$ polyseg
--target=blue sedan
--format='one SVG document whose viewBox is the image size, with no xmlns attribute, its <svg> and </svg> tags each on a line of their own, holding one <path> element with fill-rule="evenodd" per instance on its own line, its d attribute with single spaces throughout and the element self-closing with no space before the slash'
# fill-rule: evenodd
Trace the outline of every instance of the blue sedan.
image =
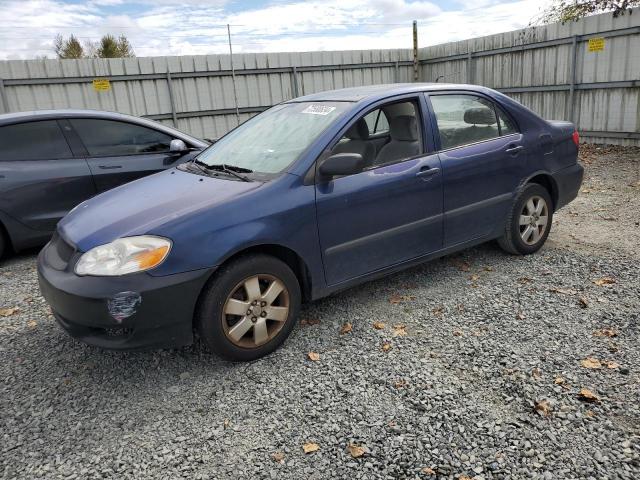
<svg viewBox="0 0 640 480">
<path fill-rule="evenodd" d="M 572 122 L 544 120 L 515 101 L 491 89 L 471 85 L 409 84 L 369 86 L 317 93 L 279 104 L 239 126 L 190 162 L 103 193 L 77 206 L 58 225 L 55 236 L 39 255 L 38 270 L 41 290 L 62 329 L 84 342 L 106 348 L 176 347 L 193 342 L 194 330 L 212 351 L 231 360 L 252 360 L 267 354 L 283 343 L 295 325 L 301 304 L 349 287 L 489 240 L 497 240 L 505 251 L 521 256 L 539 251 L 549 234 L 554 212 L 576 198 L 584 173 L 577 161 L 579 137 Z"/>
</svg>

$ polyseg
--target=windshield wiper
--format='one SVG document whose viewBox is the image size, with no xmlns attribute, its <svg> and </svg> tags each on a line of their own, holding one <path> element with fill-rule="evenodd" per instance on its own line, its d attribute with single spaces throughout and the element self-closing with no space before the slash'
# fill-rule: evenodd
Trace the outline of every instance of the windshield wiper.
<svg viewBox="0 0 640 480">
<path fill-rule="evenodd" d="M 195 163 L 203 168 L 208 170 L 221 171 L 225 173 L 229 174 L 243 181 L 248 182 L 253 181 L 240 173 L 251 173 L 254 171 L 247 168 L 231 165 L 224 164 L 220 164 L 208 165 L 201 162 L 196 161 Z"/>
</svg>

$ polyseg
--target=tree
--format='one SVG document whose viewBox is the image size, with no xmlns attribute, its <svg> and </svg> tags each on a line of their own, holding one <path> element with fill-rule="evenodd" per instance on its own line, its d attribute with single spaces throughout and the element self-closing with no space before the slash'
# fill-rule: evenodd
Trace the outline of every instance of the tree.
<svg viewBox="0 0 640 480">
<path fill-rule="evenodd" d="M 611 12 L 615 18 L 628 12 L 631 13 L 630 9 L 634 7 L 640 6 L 640 0 L 553 0 L 550 6 L 542 12 L 536 23 L 550 23 L 559 22 L 564 23 L 572 21 L 576 21 L 586 16 L 604 12 Z"/>
<path fill-rule="evenodd" d="M 102 37 L 95 47 L 95 57 L 100 58 L 126 58 L 135 56 L 132 46 L 126 37 L 122 35 L 117 39 L 112 35 L 109 34 Z"/>
<path fill-rule="evenodd" d="M 135 55 L 133 48 L 127 38 L 123 34 L 116 39 L 113 35 L 108 34 L 104 36 L 97 42 L 86 41 L 84 48 L 75 36 L 71 35 L 67 40 L 62 35 L 58 34 L 55 39 L 54 44 L 54 49 L 57 56 L 60 59 L 99 58 L 115 58 L 134 57 Z"/>
<path fill-rule="evenodd" d="M 55 39 L 54 44 L 54 51 L 59 59 L 77 59 L 82 58 L 85 56 L 83 47 L 74 35 L 70 35 L 69 39 L 64 39 L 62 35 L 58 34 Z"/>
</svg>

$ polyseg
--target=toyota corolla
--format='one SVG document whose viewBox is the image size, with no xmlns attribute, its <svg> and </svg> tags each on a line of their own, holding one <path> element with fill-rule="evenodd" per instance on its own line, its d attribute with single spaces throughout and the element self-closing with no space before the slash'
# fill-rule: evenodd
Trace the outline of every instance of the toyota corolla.
<svg viewBox="0 0 640 480">
<path fill-rule="evenodd" d="M 58 224 L 55 236 L 39 255 L 38 268 L 41 290 L 59 324 L 72 336 L 96 346 L 118 349 L 177 347 L 193 342 L 195 331 L 212 351 L 230 360 L 251 360 L 272 352 L 285 340 L 295 325 L 301 302 L 314 300 L 359 283 L 493 239 L 511 254 L 524 255 L 539 251 L 549 234 L 554 213 L 576 197 L 584 172 L 577 160 L 579 136 L 571 122 L 544 120 L 507 96 L 487 88 L 467 85 L 410 84 L 360 87 L 313 94 L 279 104 L 245 122 L 188 163 L 111 190 L 80 204 Z"/>
</svg>

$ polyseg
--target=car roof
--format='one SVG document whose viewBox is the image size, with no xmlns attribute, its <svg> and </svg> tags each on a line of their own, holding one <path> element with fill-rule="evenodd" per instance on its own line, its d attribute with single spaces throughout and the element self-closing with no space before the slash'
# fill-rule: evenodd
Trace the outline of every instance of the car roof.
<svg viewBox="0 0 640 480">
<path fill-rule="evenodd" d="M 86 109 L 57 109 L 55 110 L 40 110 L 0 114 L 0 127 L 6 125 L 39 120 L 73 118 L 95 118 L 118 121 L 123 121 L 155 129 L 184 140 L 187 140 L 201 147 L 205 147 L 209 145 L 202 140 L 163 124 L 149 119 L 115 112 Z"/>
<path fill-rule="evenodd" d="M 399 84 L 383 84 L 346 88 L 315 93 L 293 99 L 289 102 L 328 101 L 351 102 L 358 102 L 364 100 L 373 100 L 382 99 L 391 96 L 427 91 L 452 90 L 460 90 L 480 92 L 486 92 L 490 89 L 475 85 L 443 83 L 401 83 Z"/>
</svg>

